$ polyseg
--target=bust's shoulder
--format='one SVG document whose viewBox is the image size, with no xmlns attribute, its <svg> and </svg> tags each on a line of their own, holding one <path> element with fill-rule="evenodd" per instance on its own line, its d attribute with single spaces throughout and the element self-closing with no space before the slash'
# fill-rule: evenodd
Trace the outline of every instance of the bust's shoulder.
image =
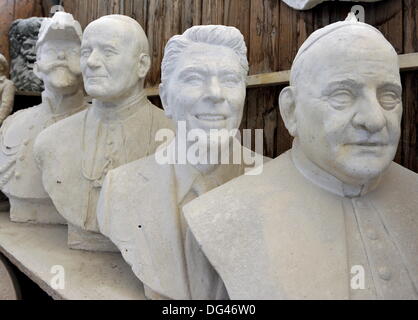
<svg viewBox="0 0 418 320">
<path fill-rule="evenodd" d="M 231 217 L 235 215 L 239 216 L 241 212 L 250 206 L 263 206 L 266 198 L 274 197 L 279 202 L 280 200 L 276 197 L 282 197 L 286 192 L 286 196 L 297 197 L 300 186 L 296 181 L 300 178 L 295 168 L 291 159 L 289 151 L 266 163 L 255 174 L 251 171 L 232 180 L 202 195 L 185 206 L 183 210 L 189 219 L 195 218 L 201 215 L 210 214 L 218 215 L 222 212 L 227 212 Z"/>
<path fill-rule="evenodd" d="M 83 121 L 86 111 L 87 110 L 83 110 L 73 115 L 59 121 L 49 126 L 39 133 L 36 139 L 34 147 L 34 152 L 39 155 L 41 150 L 51 150 L 51 152 L 58 153 L 63 150 L 71 150 L 71 145 L 74 145 L 75 143 L 79 143 L 82 132 Z"/>
<path fill-rule="evenodd" d="M 154 121 L 157 125 L 158 128 L 166 128 L 175 130 L 175 125 L 173 121 L 166 116 L 164 110 L 156 106 L 149 101 L 150 108 Z"/>
<path fill-rule="evenodd" d="M 110 170 L 108 174 L 109 178 L 115 185 L 122 186 L 129 189 L 132 187 L 138 188 L 139 186 L 155 180 L 160 180 L 156 176 L 163 178 L 167 176 L 166 172 L 170 169 L 170 165 L 166 164 L 161 164 L 157 163 L 156 159 L 154 154 L 149 156 L 142 158 L 121 166 L 117 168 Z M 162 179 L 160 183 L 164 183 Z"/>
<path fill-rule="evenodd" d="M 45 112 L 44 108 L 42 104 L 31 107 L 19 110 L 8 116 L 3 122 L 2 127 L 2 131 L 7 130 L 16 130 L 21 131 L 23 127 L 27 126 L 29 127 L 34 124 L 40 119 L 42 119 Z"/>
<path fill-rule="evenodd" d="M 403 197 L 414 198 L 418 200 L 418 175 L 417 173 L 402 166 L 394 162 L 392 162 L 388 169 L 384 174 L 381 182 L 380 183 L 379 187 L 390 192 L 392 188 L 392 195 L 394 192 L 396 187 L 396 193 Z"/>
<path fill-rule="evenodd" d="M 57 137 L 64 137 L 78 135 L 80 134 L 80 128 L 83 126 L 84 120 L 87 110 L 83 110 L 57 122 L 51 125 L 41 132 L 38 138 L 41 140 L 45 139 L 46 140 L 54 140 L 58 141 Z M 72 141 L 67 141 L 65 142 L 69 143 Z M 62 143 L 62 141 L 59 142 Z"/>
</svg>

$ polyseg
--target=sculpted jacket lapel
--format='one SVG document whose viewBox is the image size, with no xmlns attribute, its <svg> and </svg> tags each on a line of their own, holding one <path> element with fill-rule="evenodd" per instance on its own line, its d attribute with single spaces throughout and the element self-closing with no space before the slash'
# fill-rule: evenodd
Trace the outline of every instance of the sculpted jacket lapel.
<svg viewBox="0 0 418 320">
<path fill-rule="evenodd" d="M 143 177 L 151 177 L 141 197 L 142 198 L 138 208 L 138 223 L 143 227 L 139 228 L 137 241 L 139 255 L 143 247 L 148 248 L 148 262 L 146 267 L 144 264 L 142 273 L 143 281 L 159 293 L 174 299 L 189 299 L 189 294 L 186 271 L 184 259 L 180 258 L 184 256 L 179 216 L 178 213 L 174 170 L 173 165 L 157 165 L 153 167 L 151 172 L 142 172 Z M 161 275 L 156 279 L 155 274 Z"/>
</svg>

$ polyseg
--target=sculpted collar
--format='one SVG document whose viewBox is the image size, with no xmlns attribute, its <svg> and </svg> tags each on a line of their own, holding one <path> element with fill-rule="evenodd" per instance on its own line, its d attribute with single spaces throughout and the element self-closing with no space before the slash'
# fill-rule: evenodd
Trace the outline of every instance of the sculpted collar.
<svg viewBox="0 0 418 320">
<path fill-rule="evenodd" d="M 130 98 L 125 104 L 113 107 L 104 106 L 98 99 L 93 99 L 93 109 L 94 113 L 101 121 L 106 122 L 119 121 L 123 121 L 127 119 L 133 115 L 142 107 L 146 104 L 147 98 L 144 90 L 138 95 Z"/>
<path fill-rule="evenodd" d="M 219 186 L 237 176 L 241 173 L 242 169 L 242 165 L 236 164 L 222 164 L 218 165 L 215 169 L 207 174 L 203 174 L 198 170 L 190 164 L 179 164 L 174 164 L 174 168 L 176 179 L 177 200 L 179 204 L 191 189 L 195 181 L 200 177 L 204 179 L 211 179 L 215 185 Z M 176 146 L 176 139 L 174 139 L 167 145 L 166 149 L 171 160 L 170 163 L 174 163 Z M 163 152 L 164 149 L 160 149 L 159 152 Z"/>
<path fill-rule="evenodd" d="M 291 151 L 292 159 L 295 166 L 304 177 L 319 187 L 337 195 L 350 198 L 362 196 L 374 190 L 378 185 L 380 181 L 380 177 L 377 178 L 364 185 L 358 185 L 358 186 L 346 184 L 319 167 L 307 158 L 300 147 L 295 137 Z"/>
</svg>

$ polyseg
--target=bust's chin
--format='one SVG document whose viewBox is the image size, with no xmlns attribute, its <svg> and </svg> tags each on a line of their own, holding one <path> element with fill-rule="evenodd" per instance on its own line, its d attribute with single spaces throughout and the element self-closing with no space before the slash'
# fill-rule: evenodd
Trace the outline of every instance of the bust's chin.
<svg viewBox="0 0 418 320">
<path fill-rule="evenodd" d="M 381 159 L 376 159 L 375 161 L 361 162 L 354 162 L 342 163 L 338 164 L 334 171 L 336 177 L 341 181 L 348 184 L 353 185 L 363 185 L 367 184 L 376 179 L 384 173 L 390 165 L 392 161 L 389 161 Z"/>
<path fill-rule="evenodd" d="M 105 90 L 101 87 L 94 85 L 92 86 L 85 86 L 86 91 L 88 95 L 94 99 L 105 102 L 109 99 L 110 101 L 110 97 L 104 92 Z"/>
</svg>

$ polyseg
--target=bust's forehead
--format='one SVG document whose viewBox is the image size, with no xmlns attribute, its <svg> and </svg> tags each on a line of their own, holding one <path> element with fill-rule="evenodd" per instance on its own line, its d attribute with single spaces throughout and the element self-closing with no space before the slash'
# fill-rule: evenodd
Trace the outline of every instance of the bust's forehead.
<svg viewBox="0 0 418 320">
<path fill-rule="evenodd" d="M 90 23 L 86 28 L 83 34 L 83 41 L 89 41 L 93 40 L 98 37 L 102 39 L 119 39 L 129 43 L 133 42 L 132 37 L 137 34 L 135 28 L 130 24 L 120 20 L 108 17 L 102 17 Z"/>
<path fill-rule="evenodd" d="M 83 34 L 87 36 L 92 33 L 98 34 L 96 33 L 103 34 L 118 33 L 129 32 L 128 28 L 130 27 L 129 25 L 122 21 L 117 20 L 104 17 L 102 17 L 90 23 L 86 28 Z"/>
<path fill-rule="evenodd" d="M 231 48 L 224 46 L 205 43 L 194 43 L 185 48 L 185 49 L 182 53 L 179 60 L 183 63 L 180 64 L 205 64 L 206 62 L 215 61 L 219 62 L 220 65 L 229 65 L 232 67 L 236 65 L 239 66 L 239 58 L 235 52 Z"/>
<path fill-rule="evenodd" d="M 319 73 L 325 73 L 331 69 L 335 69 L 334 74 L 338 70 L 353 70 L 373 66 L 380 66 L 385 69 L 387 73 L 391 73 L 395 75 L 399 73 L 398 58 L 396 51 L 390 43 L 385 39 L 383 35 L 372 29 L 361 25 L 355 25 L 342 28 L 328 34 L 316 41 L 305 47 L 303 52 L 299 52 L 292 66 L 292 83 L 296 77 L 311 75 L 313 76 Z"/>
</svg>

